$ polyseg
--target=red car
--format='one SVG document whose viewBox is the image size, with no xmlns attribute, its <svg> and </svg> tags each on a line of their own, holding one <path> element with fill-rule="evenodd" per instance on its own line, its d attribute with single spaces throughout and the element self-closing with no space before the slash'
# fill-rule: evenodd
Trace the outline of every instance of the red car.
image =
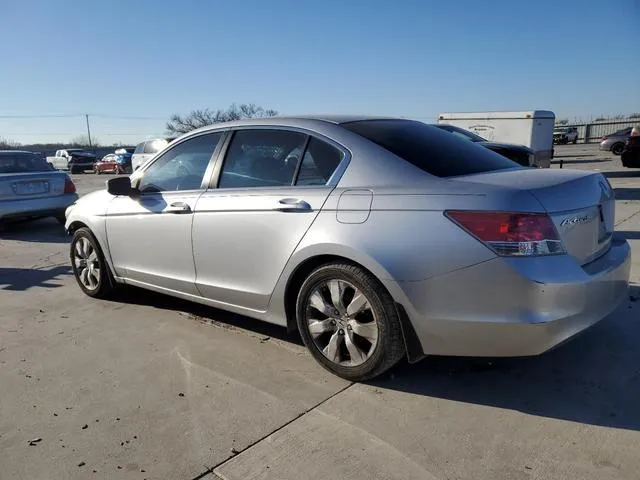
<svg viewBox="0 0 640 480">
<path fill-rule="evenodd" d="M 121 160 L 121 155 L 115 154 L 108 154 L 94 164 L 94 171 L 96 174 L 109 173 L 122 174 L 127 173 L 127 165 Z"/>
</svg>

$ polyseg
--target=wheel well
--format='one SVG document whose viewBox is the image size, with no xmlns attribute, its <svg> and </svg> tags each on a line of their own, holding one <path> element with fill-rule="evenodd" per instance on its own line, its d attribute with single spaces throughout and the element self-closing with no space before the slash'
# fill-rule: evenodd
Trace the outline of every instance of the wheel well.
<svg viewBox="0 0 640 480">
<path fill-rule="evenodd" d="M 320 255 L 308 259 L 299 265 L 290 277 L 287 283 L 284 296 L 287 325 L 288 332 L 292 332 L 297 331 L 296 312 L 296 302 L 299 291 L 304 281 L 312 271 L 321 266 L 330 263 L 338 262 L 351 264 L 361 268 L 377 278 L 372 272 L 360 264 L 352 260 L 345 257 L 334 255 Z M 405 310 L 403 306 L 399 303 L 395 302 L 402 330 L 404 344 L 408 359 L 410 363 L 414 363 L 425 356 L 422 346 Z"/>
<path fill-rule="evenodd" d="M 72 222 L 67 230 L 68 235 L 72 235 L 79 229 L 84 227 L 88 228 L 88 226 L 82 222 L 78 221 L 73 221 L 75 222 Z"/>
<path fill-rule="evenodd" d="M 306 260 L 298 266 L 289 279 L 286 286 L 284 299 L 287 324 L 287 330 L 290 332 L 297 331 L 296 312 L 296 302 L 298 293 L 304 281 L 311 272 L 322 265 L 335 262 L 343 262 L 352 264 L 364 269 L 364 267 L 347 258 L 335 255 L 320 255 Z"/>
</svg>

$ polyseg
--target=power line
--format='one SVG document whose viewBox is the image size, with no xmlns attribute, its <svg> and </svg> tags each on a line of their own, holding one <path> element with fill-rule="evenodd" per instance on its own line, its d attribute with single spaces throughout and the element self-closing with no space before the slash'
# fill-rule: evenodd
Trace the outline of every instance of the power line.
<svg viewBox="0 0 640 480">
<path fill-rule="evenodd" d="M 52 114 L 30 115 L 8 115 L 0 114 L 0 118 L 22 118 L 26 119 L 33 118 L 62 118 L 79 117 L 85 114 Z"/>
<path fill-rule="evenodd" d="M 94 114 L 75 113 L 71 114 L 49 114 L 27 115 L 0 114 L 0 118 L 15 119 L 49 118 L 61 118 L 84 117 L 87 115 L 90 117 L 112 119 L 135 120 L 167 120 L 168 117 L 157 117 L 135 116 L 127 116 L 103 114 Z"/>
</svg>

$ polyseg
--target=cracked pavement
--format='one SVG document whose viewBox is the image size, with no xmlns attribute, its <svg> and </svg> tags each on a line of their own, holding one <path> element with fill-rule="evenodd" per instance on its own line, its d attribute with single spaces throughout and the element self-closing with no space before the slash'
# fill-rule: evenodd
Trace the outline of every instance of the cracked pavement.
<svg viewBox="0 0 640 480">
<path fill-rule="evenodd" d="M 615 313 L 566 345 L 538 357 L 494 360 L 433 357 L 414 365 L 400 364 L 379 380 L 353 385 L 326 372 L 307 354 L 298 337 L 276 327 L 247 318 L 136 289 L 127 289 L 116 302 L 93 300 L 80 293 L 67 263 L 68 240 L 53 219 L 12 225 L 0 234 L 0 479 L 101 478 L 146 479 L 418 479 L 635 479 L 640 468 L 640 301 L 640 170 L 622 169 L 619 159 L 592 146 L 558 146 L 565 168 L 599 169 L 609 176 L 617 195 L 616 233 L 629 239 L 634 255 L 631 296 Z M 74 176 L 81 194 L 101 187 L 104 177 Z"/>
</svg>

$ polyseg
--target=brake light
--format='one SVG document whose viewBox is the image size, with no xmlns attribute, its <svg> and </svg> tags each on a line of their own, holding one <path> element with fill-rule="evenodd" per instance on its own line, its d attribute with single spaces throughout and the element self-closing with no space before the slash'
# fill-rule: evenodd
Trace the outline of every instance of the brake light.
<svg viewBox="0 0 640 480">
<path fill-rule="evenodd" d="M 604 141 L 608 139 L 608 136 L 603 136 L 601 139 L 601 141 Z"/>
<path fill-rule="evenodd" d="M 547 214 L 535 213 L 473 211 L 447 211 L 446 216 L 485 244 L 499 255 L 508 256 L 546 255 L 564 253 L 564 248 L 552 221 Z"/>
<path fill-rule="evenodd" d="M 75 193 L 76 189 L 75 185 L 71 179 L 72 178 L 67 177 L 65 180 L 64 192 L 65 194 L 70 193 Z"/>
</svg>

